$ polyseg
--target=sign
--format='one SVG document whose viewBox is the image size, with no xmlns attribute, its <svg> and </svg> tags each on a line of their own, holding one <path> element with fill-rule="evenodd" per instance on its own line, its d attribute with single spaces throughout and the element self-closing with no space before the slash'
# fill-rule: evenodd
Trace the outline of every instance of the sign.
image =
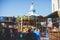
<svg viewBox="0 0 60 40">
<path fill-rule="evenodd" d="M 44 22 L 41 22 L 41 25 L 44 25 Z"/>
<path fill-rule="evenodd" d="M 48 23 L 51 22 L 52 22 L 52 18 L 48 18 Z"/>
<path fill-rule="evenodd" d="M 47 26 L 47 27 L 51 28 L 52 26 L 52 22 L 49 22 Z"/>
<path fill-rule="evenodd" d="M 58 11 L 58 15 L 60 18 L 60 11 Z"/>
<path fill-rule="evenodd" d="M 41 26 L 46 27 L 46 22 L 41 22 Z"/>
<path fill-rule="evenodd" d="M 4 17 L 0 17 L 0 21 L 4 21 Z"/>
</svg>

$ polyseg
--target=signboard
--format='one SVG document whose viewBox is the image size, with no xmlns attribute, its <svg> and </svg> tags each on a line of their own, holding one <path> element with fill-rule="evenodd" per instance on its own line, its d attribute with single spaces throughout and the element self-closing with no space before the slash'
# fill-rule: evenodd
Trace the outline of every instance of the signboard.
<svg viewBox="0 0 60 40">
<path fill-rule="evenodd" d="M 4 21 L 4 17 L 0 17 L 0 21 Z"/>
<path fill-rule="evenodd" d="M 48 18 L 48 23 L 47 27 L 52 27 L 52 18 Z"/>
<path fill-rule="evenodd" d="M 58 16 L 60 17 L 60 9 L 58 12 Z"/>
<path fill-rule="evenodd" d="M 41 25 L 44 25 L 44 22 L 41 22 Z"/>
<path fill-rule="evenodd" d="M 52 18 L 48 18 L 48 23 L 51 22 L 52 22 Z"/>
<path fill-rule="evenodd" d="M 41 26 L 46 27 L 46 22 L 41 22 Z"/>
</svg>

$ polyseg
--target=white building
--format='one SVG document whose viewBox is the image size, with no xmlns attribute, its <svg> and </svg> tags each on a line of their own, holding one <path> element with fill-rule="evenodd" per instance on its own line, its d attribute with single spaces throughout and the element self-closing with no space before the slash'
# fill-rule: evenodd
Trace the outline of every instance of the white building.
<svg viewBox="0 0 60 40">
<path fill-rule="evenodd" d="M 52 12 L 58 11 L 60 8 L 60 0 L 52 0 Z"/>
</svg>

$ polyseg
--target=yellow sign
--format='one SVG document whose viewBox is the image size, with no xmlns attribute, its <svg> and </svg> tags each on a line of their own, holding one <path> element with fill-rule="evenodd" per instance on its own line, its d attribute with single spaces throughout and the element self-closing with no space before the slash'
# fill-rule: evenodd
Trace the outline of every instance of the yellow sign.
<svg viewBox="0 0 60 40">
<path fill-rule="evenodd" d="M 58 11 L 58 15 L 60 18 L 60 11 Z"/>
</svg>

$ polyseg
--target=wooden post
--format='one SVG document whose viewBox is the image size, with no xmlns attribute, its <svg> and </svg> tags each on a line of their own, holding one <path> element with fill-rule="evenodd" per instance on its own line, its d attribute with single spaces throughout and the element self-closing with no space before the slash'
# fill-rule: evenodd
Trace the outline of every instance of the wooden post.
<svg viewBox="0 0 60 40">
<path fill-rule="evenodd" d="M 22 23 L 23 21 L 21 16 L 21 18 L 21 32 L 22 30 Z"/>
</svg>

